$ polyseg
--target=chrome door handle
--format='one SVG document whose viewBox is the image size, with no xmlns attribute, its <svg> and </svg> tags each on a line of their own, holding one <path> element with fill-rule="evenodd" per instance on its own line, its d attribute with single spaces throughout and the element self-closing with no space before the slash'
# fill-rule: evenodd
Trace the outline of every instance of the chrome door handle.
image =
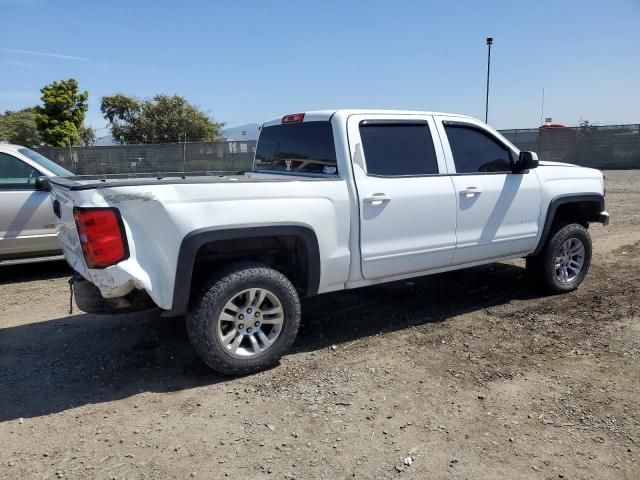
<svg viewBox="0 0 640 480">
<path fill-rule="evenodd" d="M 460 191 L 460 195 L 464 195 L 467 197 L 471 197 L 475 195 L 479 195 L 482 191 L 478 188 L 473 186 L 470 186 Z"/>
<path fill-rule="evenodd" d="M 380 205 L 385 202 L 389 202 L 392 198 L 388 195 L 383 193 L 376 193 L 371 196 L 363 198 L 363 202 L 368 203 L 374 205 Z"/>
</svg>

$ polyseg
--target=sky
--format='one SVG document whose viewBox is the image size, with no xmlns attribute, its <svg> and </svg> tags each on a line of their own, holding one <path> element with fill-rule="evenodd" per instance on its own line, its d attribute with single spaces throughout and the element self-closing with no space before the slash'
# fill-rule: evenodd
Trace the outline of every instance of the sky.
<svg viewBox="0 0 640 480">
<path fill-rule="evenodd" d="M 640 0 L 466 1 L 391 0 L 347 1 L 216 1 L 112 0 L 108 2 L 64 0 L 0 0 L 0 112 L 39 104 L 41 86 L 53 81 L 74 77 L 91 97 L 86 122 L 97 129 L 98 136 L 108 134 L 99 109 L 100 97 L 122 91 L 145 99 L 159 93 L 182 95 L 228 127 L 263 121 L 284 114 L 315 109 L 352 108 L 391 108 L 456 112 L 484 119 L 487 58 L 486 36 L 492 36 L 489 123 L 497 128 L 523 128 L 539 126 L 544 88 L 544 116 L 566 125 L 576 125 L 582 118 L 597 124 L 640 123 Z"/>
</svg>

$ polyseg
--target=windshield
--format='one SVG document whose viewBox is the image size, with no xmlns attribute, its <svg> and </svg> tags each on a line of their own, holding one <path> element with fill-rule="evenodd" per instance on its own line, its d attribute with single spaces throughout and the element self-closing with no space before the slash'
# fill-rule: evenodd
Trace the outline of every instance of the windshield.
<svg viewBox="0 0 640 480">
<path fill-rule="evenodd" d="M 258 141 L 255 158 L 255 170 L 268 171 L 333 175 L 337 174 L 337 167 L 335 147 L 331 123 L 327 121 L 318 121 L 316 122 L 308 122 L 292 123 L 269 126 L 263 128 Z"/>
<path fill-rule="evenodd" d="M 21 148 L 17 151 L 24 155 L 41 166 L 45 168 L 53 173 L 57 176 L 71 176 L 74 174 L 40 154 L 34 151 L 27 148 Z"/>
</svg>

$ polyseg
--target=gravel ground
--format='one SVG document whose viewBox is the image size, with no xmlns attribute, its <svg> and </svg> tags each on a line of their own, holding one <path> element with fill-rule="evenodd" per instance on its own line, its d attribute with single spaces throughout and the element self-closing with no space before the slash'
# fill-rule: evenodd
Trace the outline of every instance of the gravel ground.
<svg viewBox="0 0 640 480">
<path fill-rule="evenodd" d="M 640 172 L 607 172 L 607 208 L 613 217 L 610 227 L 592 226 L 595 250 L 591 271 L 578 292 L 559 296 L 544 296 L 527 286 L 521 260 L 377 287 L 320 296 L 303 302 L 303 326 L 293 351 L 273 370 L 241 378 L 223 378 L 209 371 L 192 352 L 181 320 L 159 318 L 156 313 L 103 317 L 68 312 L 68 271 L 62 263 L 2 269 L 0 288 L 0 478 L 267 478 L 289 479 L 326 478 L 474 478 L 550 478 L 640 479 L 640 325 L 638 321 L 640 260 Z"/>
</svg>

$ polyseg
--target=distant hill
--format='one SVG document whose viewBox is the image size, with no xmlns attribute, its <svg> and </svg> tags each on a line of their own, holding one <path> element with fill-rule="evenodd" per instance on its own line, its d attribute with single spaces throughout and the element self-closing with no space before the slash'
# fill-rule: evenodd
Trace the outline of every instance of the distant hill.
<svg viewBox="0 0 640 480">
<path fill-rule="evenodd" d="M 225 139 L 237 141 L 248 140 L 257 140 L 258 136 L 258 132 L 259 124 L 247 124 L 236 127 L 230 128 L 223 130 L 222 134 Z"/>
<path fill-rule="evenodd" d="M 97 137 L 94 144 L 96 146 L 109 146 L 118 144 L 114 140 L 113 136 L 109 134 L 110 135 L 100 136 L 102 137 Z"/>
</svg>

